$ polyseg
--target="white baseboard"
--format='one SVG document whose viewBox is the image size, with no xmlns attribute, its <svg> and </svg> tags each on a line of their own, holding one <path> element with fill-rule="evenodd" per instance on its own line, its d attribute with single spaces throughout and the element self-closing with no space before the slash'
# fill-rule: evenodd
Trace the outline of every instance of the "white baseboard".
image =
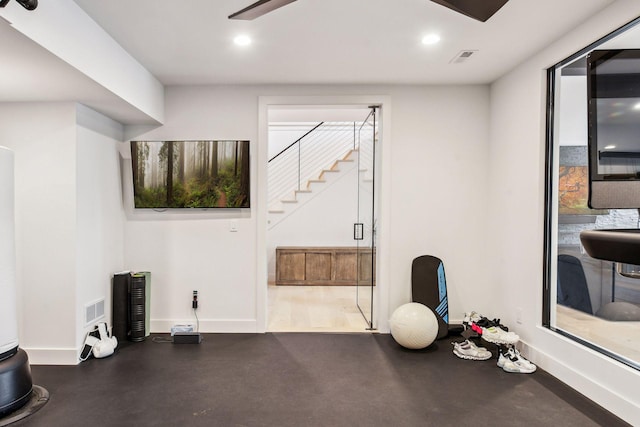
<svg viewBox="0 0 640 427">
<path fill-rule="evenodd" d="M 199 323 L 199 332 L 204 333 L 257 333 L 257 321 L 254 319 L 227 320 L 223 319 L 201 319 Z M 180 324 L 196 324 L 195 318 L 189 319 L 151 319 L 151 333 L 169 333 L 172 326 Z"/>
<path fill-rule="evenodd" d="M 76 365 L 80 363 L 78 358 L 79 350 L 74 348 L 31 348 L 30 347 L 19 347 L 26 351 L 31 365 Z M 199 323 L 199 332 L 204 333 L 257 333 L 257 321 L 254 319 L 232 320 L 218 319 L 201 319 Z M 196 324 L 195 319 L 151 319 L 151 331 L 154 333 L 170 333 L 172 325 L 181 324 Z"/>
<path fill-rule="evenodd" d="M 72 348 L 38 348 L 20 347 L 28 354 L 30 365 L 76 365 L 79 363 L 78 354 L 78 349 Z"/>
<path fill-rule="evenodd" d="M 556 358 L 537 347 L 522 341 L 518 345 L 525 357 L 556 378 L 632 425 L 640 425 L 640 413 L 636 404 L 627 397 L 606 387 L 595 379 L 591 378 L 588 373 L 584 373 L 577 370 L 571 365 Z M 606 357 L 591 350 L 583 349 L 593 353 L 593 357 L 600 358 Z M 579 345 L 574 342 L 565 338 L 561 339 L 571 345 Z"/>
</svg>

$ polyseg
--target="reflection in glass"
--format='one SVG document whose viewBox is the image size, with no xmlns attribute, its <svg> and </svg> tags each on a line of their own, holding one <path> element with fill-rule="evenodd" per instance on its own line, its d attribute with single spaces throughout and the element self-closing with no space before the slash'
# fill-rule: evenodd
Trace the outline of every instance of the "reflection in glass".
<svg viewBox="0 0 640 427">
<path fill-rule="evenodd" d="M 599 48 L 587 54 L 587 80 L 590 178 L 589 187 L 589 206 L 600 208 L 640 208 L 640 126 L 640 49 L 609 49 Z"/>
<path fill-rule="evenodd" d="M 638 209 L 590 209 L 588 205 L 589 172 L 587 95 L 588 91 L 586 50 L 581 56 L 560 64 L 549 71 L 553 86 L 550 93 L 554 96 L 550 139 L 548 147 L 549 169 L 547 247 L 548 312 L 546 324 L 552 329 L 640 370 L 640 280 L 619 273 L 622 268 L 615 263 L 592 258 L 584 251 L 579 236 L 582 230 L 638 228 L 640 219 Z M 616 122 L 616 109 L 623 107 L 602 99 L 598 105 L 602 112 L 608 111 Z M 602 151 L 615 150 L 603 137 L 598 139 Z M 597 48 L 615 47 L 616 38 Z M 638 315 L 637 320 L 633 316 L 635 311 Z M 627 31 L 639 31 L 634 28 Z"/>
</svg>

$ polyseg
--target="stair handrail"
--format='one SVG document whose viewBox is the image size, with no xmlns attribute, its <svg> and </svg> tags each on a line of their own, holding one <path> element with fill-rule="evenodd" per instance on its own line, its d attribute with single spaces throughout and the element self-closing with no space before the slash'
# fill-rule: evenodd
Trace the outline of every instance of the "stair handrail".
<svg viewBox="0 0 640 427">
<path fill-rule="evenodd" d="M 307 132 L 302 136 L 293 142 L 288 146 L 282 150 L 277 154 L 267 161 L 270 162 L 275 159 L 282 154 L 298 143 L 303 139 L 314 131 L 319 127 L 324 124 L 324 121 L 319 123 Z"/>
<path fill-rule="evenodd" d="M 269 206 L 284 198 L 286 194 L 291 194 L 295 200 L 297 191 L 302 191 L 302 183 L 319 176 L 325 167 L 329 167 L 327 162 L 333 156 L 331 168 L 335 165 L 335 160 L 340 159 L 352 152 L 355 145 L 355 123 L 349 122 L 328 122 L 324 121 L 317 125 L 303 136 L 295 141 L 273 158 L 274 162 L 269 161 L 268 166 L 269 191 L 268 200 Z M 345 130 L 349 135 L 345 141 Z M 342 145 L 343 149 L 339 149 L 336 145 Z M 272 173 L 277 170 L 282 172 Z M 305 156 L 301 155 L 304 150 Z"/>
</svg>

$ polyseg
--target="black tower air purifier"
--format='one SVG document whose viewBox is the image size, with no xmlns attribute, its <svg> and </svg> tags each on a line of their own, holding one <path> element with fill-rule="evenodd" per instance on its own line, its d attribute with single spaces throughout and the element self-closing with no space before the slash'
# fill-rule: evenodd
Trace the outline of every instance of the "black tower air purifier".
<svg viewBox="0 0 640 427">
<path fill-rule="evenodd" d="M 119 342 L 123 343 L 128 340 L 135 342 L 143 341 L 146 336 L 145 318 L 146 316 L 146 294 L 145 289 L 146 283 L 144 274 L 132 274 L 129 272 L 123 272 L 114 274 L 112 288 L 112 336 L 116 337 Z"/>
<path fill-rule="evenodd" d="M 145 340 L 145 306 L 146 302 L 145 297 L 145 276 L 141 274 L 132 274 L 130 281 L 130 313 L 131 325 L 130 340 L 134 342 L 139 342 Z"/>
<path fill-rule="evenodd" d="M 130 272 L 116 273 L 113 278 L 112 289 L 112 336 L 116 337 L 119 343 L 123 343 L 128 339 L 130 330 L 129 323 L 129 292 Z"/>
</svg>

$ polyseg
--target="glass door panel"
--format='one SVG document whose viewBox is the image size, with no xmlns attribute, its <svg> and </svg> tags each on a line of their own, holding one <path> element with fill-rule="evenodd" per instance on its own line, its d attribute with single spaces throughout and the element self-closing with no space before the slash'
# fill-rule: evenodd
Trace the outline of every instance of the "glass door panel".
<svg viewBox="0 0 640 427">
<path fill-rule="evenodd" d="M 357 306 L 367 322 L 369 329 L 374 329 L 373 319 L 374 301 L 375 277 L 376 218 L 375 199 L 377 131 L 377 107 L 373 107 L 371 113 L 360 126 L 357 132 L 358 193 L 357 221 L 354 228 L 354 236 L 357 246 Z"/>
</svg>

